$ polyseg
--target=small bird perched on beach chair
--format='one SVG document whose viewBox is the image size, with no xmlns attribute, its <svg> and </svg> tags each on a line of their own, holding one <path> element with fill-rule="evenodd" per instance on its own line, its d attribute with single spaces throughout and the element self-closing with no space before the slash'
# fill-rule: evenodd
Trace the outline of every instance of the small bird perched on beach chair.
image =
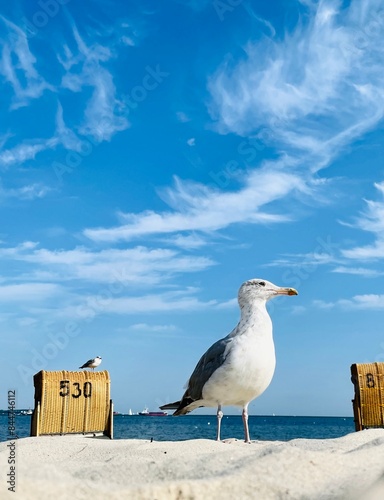
<svg viewBox="0 0 384 500">
<path fill-rule="evenodd" d="M 100 356 L 95 357 L 97 358 L 91 359 L 89 360 L 80 367 L 79 367 L 80 369 L 91 368 L 94 372 L 94 368 L 98 367 L 101 363 L 102 359 Z"/>
<path fill-rule="evenodd" d="M 275 352 L 272 331 L 272 322 L 266 308 L 266 303 L 269 299 L 282 295 L 298 295 L 294 288 L 279 287 L 270 282 L 260 279 L 252 279 L 243 283 L 238 294 L 238 300 L 241 312 L 241 317 L 238 324 L 229 335 L 213 344 L 200 359 L 193 372 L 187 384 L 187 388 L 181 400 L 161 406 L 162 410 L 175 409 L 174 416 L 186 414 L 200 407 L 217 407 L 217 440 L 220 441 L 220 432 L 221 420 L 223 416 L 222 405 L 234 405 L 243 407 L 242 415 L 244 428 L 245 442 L 250 443 L 250 438 L 248 424 L 248 406 L 251 401 L 262 394 L 271 382 L 275 368 Z"/>
</svg>

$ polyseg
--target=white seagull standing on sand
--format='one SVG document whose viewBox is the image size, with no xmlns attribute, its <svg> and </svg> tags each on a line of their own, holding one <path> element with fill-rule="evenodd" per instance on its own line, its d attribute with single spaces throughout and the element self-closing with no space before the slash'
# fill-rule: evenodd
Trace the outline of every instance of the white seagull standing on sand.
<svg viewBox="0 0 384 500">
<path fill-rule="evenodd" d="M 272 322 L 266 308 L 266 303 L 269 299 L 281 295 L 298 295 L 297 291 L 292 288 L 279 287 L 270 282 L 260 279 L 252 279 L 243 283 L 239 290 L 238 299 L 241 312 L 241 317 L 239 323 L 229 335 L 213 344 L 200 359 L 187 384 L 187 388 L 181 400 L 174 403 L 163 405 L 160 409 L 177 409 L 172 415 L 182 415 L 190 412 L 199 407 L 208 407 L 217 406 L 217 440 L 220 441 L 220 431 L 223 405 L 234 405 L 243 407 L 242 415 L 246 443 L 250 442 L 248 423 L 248 406 L 251 401 L 262 394 L 269 385 L 273 376 L 276 362 L 274 345 L 272 333 Z"/>
<path fill-rule="evenodd" d="M 101 364 L 102 358 L 99 356 L 95 357 L 97 358 L 91 359 L 89 360 L 80 367 L 79 367 L 80 369 L 87 368 L 92 368 L 93 370 Z"/>
</svg>

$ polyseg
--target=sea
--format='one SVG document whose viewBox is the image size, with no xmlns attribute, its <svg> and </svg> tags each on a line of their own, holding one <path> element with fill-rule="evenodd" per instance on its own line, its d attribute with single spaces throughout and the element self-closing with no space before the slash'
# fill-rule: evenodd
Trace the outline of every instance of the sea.
<svg viewBox="0 0 384 500">
<path fill-rule="evenodd" d="M 137 439 L 161 441 L 180 441 L 194 439 L 216 439 L 216 415 L 195 415 L 191 414 L 179 417 L 165 416 L 160 417 L 152 416 L 126 415 L 120 414 L 114 416 L 114 439 Z M 287 441 L 298 438 L 313 439 L 322 439 L 337 438 L 355 431 L 354 421 L 352 417 L 296 416 L 269 416 L 249 416 L 249 424 L 251 440 L 270 441 Z M 243 427 L 241 415 L 224 415 L 221 427 L 221 439 L 233 438 L 243 439 Z M 31 415 L 16 415 L 14 424 L 16 437 L 21 438 L 30 436 Z M 0 411 L 0 441 L 5 441 L 9 439 L 8 430 L 8 411 Z"/>
</svg>

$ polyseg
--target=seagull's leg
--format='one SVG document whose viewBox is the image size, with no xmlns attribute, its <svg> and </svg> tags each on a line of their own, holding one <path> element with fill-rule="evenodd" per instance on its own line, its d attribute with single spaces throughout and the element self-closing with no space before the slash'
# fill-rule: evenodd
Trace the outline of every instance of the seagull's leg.
<svg viewBox="0 0 384 500">
<path fill-rule="evenodd" d="M 221 424 L 221 420 L 223 416 L 223 413 L 221 409 L 221 405 L 219 403 L 217 411 L 217 435 L 216 440 L 219 441 L 220 441 L 220 434 Z"/>
<path fill-rule="evenodd" d="M 245 443 L 249 443 L 251 442 L 250 437 L 248 423 L 248 404 L 246 404 L 243 408 L 242 415 L 242 417 L 244 428 L 245 439 Z"/>
</svg>

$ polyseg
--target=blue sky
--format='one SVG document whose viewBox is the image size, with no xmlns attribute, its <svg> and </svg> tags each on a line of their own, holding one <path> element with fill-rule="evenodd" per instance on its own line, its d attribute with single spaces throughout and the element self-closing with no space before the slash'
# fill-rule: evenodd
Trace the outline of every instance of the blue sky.
<svg viewBox="0 0 384 500">
<path fill-rule="evenodd" d="M 244 280 L 257 277 L 298 289 L 299 296 L 274 299 L 269 308 L 274 324 L 277 368 L 270 388 L 249 406 L 251 414 L 325 415 L 352 415 L 350 365 L 356 362 L 384 361 L 384 275 L 383 60 L 384 11 L 380 0 L 340 2 L 229 0 L 112 1 L 26 1 L 2 2 L 0 24 L 1 41 L 0 74 L 2 119 L 0 135 L 1 265 L 1 377 L 3 388 L 17 389 L 19 407 L 33 406 L 33 374 L 40 370 L 75 370 L 88 359 L 99 354 L 112 379 L 112 393 L 117 411 L 152 409 L 179 396 L 199 357 L 214 341 L 228 334 L 238 321 L 237 290 Z M 6 407 L 5 389 L 0 406 Z"/>
</svg>

